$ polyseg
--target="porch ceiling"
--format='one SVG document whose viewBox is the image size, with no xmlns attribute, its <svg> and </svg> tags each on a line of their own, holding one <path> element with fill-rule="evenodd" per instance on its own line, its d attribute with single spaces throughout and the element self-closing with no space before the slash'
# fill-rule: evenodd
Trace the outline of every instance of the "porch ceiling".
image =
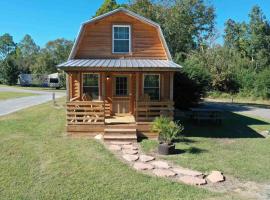
<svg viewBox="0 0 270 200">
<path fill-rule="evenodd" d="M 67 69 L 85 69 L 89 68 L 97 70 L 128 70 L 133 71 L 140 70 L 138 71 L 147 70 L 153 70 L 157 71 L 161 70 L 172 71 L 177 71 L 179 70 L 183 67 L 169 60 L 164 60 L 142 59 L 72 59 L 65 62 L 63 63 L 58 65 L 57 67 L 64 70 Z"/>
</svg>

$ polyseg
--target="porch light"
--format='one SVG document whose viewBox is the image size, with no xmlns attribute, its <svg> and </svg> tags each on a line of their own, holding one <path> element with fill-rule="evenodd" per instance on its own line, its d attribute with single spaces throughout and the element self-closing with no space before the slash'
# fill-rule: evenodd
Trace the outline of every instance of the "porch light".
<svg viewBox="0 0 270 200">
<path fill-rule="evenodd" d="M 110 78 L 109 74 L 106 78 L 108 81 Z"/>
</svg>

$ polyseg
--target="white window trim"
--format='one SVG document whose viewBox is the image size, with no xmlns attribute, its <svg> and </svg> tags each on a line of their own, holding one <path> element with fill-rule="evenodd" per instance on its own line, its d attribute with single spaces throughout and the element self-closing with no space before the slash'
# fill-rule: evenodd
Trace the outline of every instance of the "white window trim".
<svg viewBox="0 0 270 200">
<path fill-rule="evenodd" d="M 127 54 L 131 53 L 131 25 L 113 25 L 112 28 L 112 53 L 117 54 Z M 114 49 L 114 27 L 128 27 L 129 29 L 129 40 L 128 38 L 129 42 L 129 51 L 127 52 L 115 52 Z M 116 39 L 119 40 L 128 40 L 126 39 Z"/>
<path fill-rule="evenodd" d="M 150 75 L 158 75 L 159 77 L 159 96 L 158 101 L 160 101 L 160 95 L 161 91 L 160 84 L 161 81 L 160 76 L 161 78 L 160 74 L 146 73 L 144 74 L 143 75 L 143 89 L 142 87 L 143 91 L 143 94 L 146 94 L 144 93 L 145 83 L 145 76 Z"/>
<path fill-rule="evenodd" d="M 100 74 L 98 73 L 93 73 L 85 72 L 80 75 L 82 76 L 81 79 L 82 85 L 81 83 L 82 87 L 81 90 L 83 93 L 84 82 L 83 77 L 84 79 L 84 74 L 94 74 L 98 75 L 98 99 L 92 99 L 95 100 L 100 100 L 101 96 L 100 95 Z M 87 87 L 93 87 L 91 86 L 84 86 Z"/>
</svg>

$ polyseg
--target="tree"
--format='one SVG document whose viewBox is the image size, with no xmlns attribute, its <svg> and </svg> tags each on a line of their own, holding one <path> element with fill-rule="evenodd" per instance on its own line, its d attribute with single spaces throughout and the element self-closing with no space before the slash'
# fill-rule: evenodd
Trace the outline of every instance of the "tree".
<svg viewBox="0 0 270 200">
<path fill-rule="evenodd" d="M 4 59 L 10 54 L 14 51 L 15 51 L 16 45 L 14 41 L 13 42 L 13 37 L 7 33 L 3 34 L 5 35 L 0 36 L 0 60 L 3 60 Z"/>
<path fill-rule="evenodd" d="M 14 52 L 13 54 L 9 54 L 1 64 L 1 82 L 5 83 L 3 84 L 13 85 L 17 83 L 19 73 L 18 68 L 18 67 L 15 60 L 16 60 Z"/>
<path fill-rule="evenodd" d="M 40 52 L 38 55 L 34 64 L 31 68 L 31 72 L 33 73 L 37 73 L 41 74 L 45 73 L 52 73 L 57 72 L 56 65 L 63 62 L 67 60 L 70 52 L 73 45 L 73 42 L 69 40 L 63 39 L 65 38 L 62 38 L 51 41 L 50 40 Z"/>
<path fill-rule="evenodd" d="M 262 11 L 258 6 L 254 6 L 251 11 L 249 15 L 250 19 L 249 25 L 250 37 L 250 49 L 252 61 L 256 61 L 255 65 L 256 69 L 259 69 L 264 67 L 270 65 L 270 25 L 269 21 L 267 21 L 265 16 Z"/>
<path fill-rule="evenodd" d="M 115 0 L 105 0 L 103 4 L 101 6 L 97 11 L 94 17 L 98 16 L 113 10 L 119 7 L 120 7 Z"/>
<path fill-rule="evenodd" d="M 157 14 L 158 6 L 153 4 L 151 1 L 152 0 L 133 0 L 129 2 L 129 4 L 128 8 L 132 11 L 136 12 L 138 14 L 154 21 L 157 21 Z"/>
<path fill-rule="evenodd" d="M 244 56 L 248 56 L 249 54 L 248 50 L 249 44 L 248 31 L 248 27 L 246 23 L 238 23 L 231 19 L 229 19 L 225 24 L 225 28 L 224 33 L 225 31 L 224 38 L 224 46 L 228 48 L 232 48 L 236 50 L 242 54 Z"/>
<path fill-rule="evenodd" d="M 157 1 L 145 0 L 132 0 L 129 5 L 129 9 L 133 10 L 133 11 L 153 20 L 160 24 L 162 28 L 167 42 L 173 57 L 174 57 L 177 62 L 183 62 L 187 55 L 189 51 L 199 48 L 203 44 L 213 35 L 214 27 L 214 23 L 215 15 L 213 6 L 207 4 L 202 0 L 177 0 L 169 1 L 161 0 Z"/>
<path fill-rule="evenodd" d="M 17 64 L 19 67 L 20 72 L 24 73 L 28 73 L 30 72 L 30 68 L 33 66 L 36 61 L 36 58 L 39 52 L 39 47 L 34 41 L 31 37 L 31 36 L 27 34 L 24 37 L 18 45 L 18 47 L 16 51 L 17 57 Z"/>
</svg>

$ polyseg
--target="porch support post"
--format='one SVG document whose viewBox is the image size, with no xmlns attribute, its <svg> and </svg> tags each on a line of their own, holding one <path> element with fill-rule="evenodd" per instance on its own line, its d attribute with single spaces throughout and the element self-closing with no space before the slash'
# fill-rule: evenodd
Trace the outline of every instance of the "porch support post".
<svg viewBox="0 0 270 200">
<path fill-rule="evenodd" d="M 170 75 L 170 100 L 173 101 L 174 93 L 174 89 L 173 91 L 174 85 L 174 72 L 171 72 Z"/>
<path fill-rule="evenodd" d="M 136 72 L 136 101 L 138 101 L 139 97 L 139 84 L 140 86 L 139 81 L 140 81 L 139 78 L 139 74 L 140 73 Z"/>
<path fill-rule="evenodd" d="M 70 76 L 69 74 L 65 72 L 66 82 L 66 101 L 69 101 L 70 99 L 70 94 L 69 96 L 70 93 L 69 88 L 70 90 L 69 86 L 69 82 Z"/>
<path fill-rule="evenodd" d="M 102 86 L 103 88 L 103 83 L 102 85 L 103 81 L 102 82 L 103 78 L 103 74 L 101 71 L 99 74 L 99 100 L 102 100 L 102 94 L 103 96 L 102 92 L 103 94 L 102 88 L 103 90 Z"/>
<path fill-rule="evenodd" d="M 106 92 L 106 75 L 103 71 L 101 78 L 102 80 L 102 99 L 105 100 Z"/>
</svg>

